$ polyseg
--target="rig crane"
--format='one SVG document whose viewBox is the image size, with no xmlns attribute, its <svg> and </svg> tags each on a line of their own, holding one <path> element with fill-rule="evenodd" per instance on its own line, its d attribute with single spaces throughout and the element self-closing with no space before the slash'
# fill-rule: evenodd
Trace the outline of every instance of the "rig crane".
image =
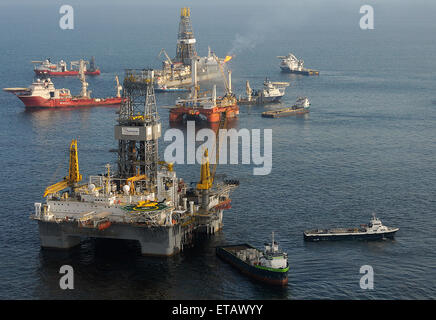
<svg viewBox="0 0 436 320">
<path fill-rule="evenodd" d="M 82 180 L 82 176 L 79 171 L 78 155 L 77 144 L 77 140 L 73 139 L 70 146 L 69 159 L 69 171 L 68 176 L 65 177 L 64 180 L 52 185 L 47 187 L 44 194 L 44 198 L 50 194 L 53 194 L 58 192 L 69 187 L 73 187 L 77 185 L 76 184 Z"/>
<path fill-rule="evenodd" d="M 158 55 L 159 59 L 163 53 L 164 54 L 166 58 L 170 65 L 174 64 L 173 63 L 171 59 L 167 53 L 163 47 Z"/>
</svg>

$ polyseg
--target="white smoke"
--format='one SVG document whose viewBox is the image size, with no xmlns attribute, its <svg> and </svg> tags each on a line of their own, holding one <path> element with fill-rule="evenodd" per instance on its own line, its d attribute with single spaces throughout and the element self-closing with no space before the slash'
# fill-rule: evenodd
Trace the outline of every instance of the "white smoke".
<svg viewBox="0 0 436 320">
<path fill-rule="evenodd" d="M 264 36 L 260 35 L 257 33 L 252 33 L 248 35 L 242 35 L 238 33 L 235 35 L 235 39 L 232 42 L 232 47 L 229 52 L 229 55 L 237 55 L 242 52 L 248 49 L 254 49 L 258 43 L 262 42 L 264 38 Z"/>
</svg>

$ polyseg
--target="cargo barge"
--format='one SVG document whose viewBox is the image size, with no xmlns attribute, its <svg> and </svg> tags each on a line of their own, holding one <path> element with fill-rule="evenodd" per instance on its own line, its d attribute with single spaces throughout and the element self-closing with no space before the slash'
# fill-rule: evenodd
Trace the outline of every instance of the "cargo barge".
<svg viewBox="0 0 436 320">
<path fill-rule="evenodd" d="M 286 285 L 288 282 L 288 275 L 289 267 L 287 258 L 287 254 L 279 250 L 277 242 L 274 241 L 274 234 L 272 243 L 265 243 L 265 248 L 263 252 L 247 243 L 234 245 L 220 246 L 216 248 L 216 254 L 221 258 L 229 263 L 238 269 L 243 273 L 255 279 L 269 284 L 278 285 Z"/>
<path fill-rule="evenodd" d="M 310 103 L 308 98 L 306 97 L 299 97 L 296 102 L 293 106 L 281 109 L 266 111 L 262 113 L 262 117 L 272 118 L 276 118 L 290 116 L 295 115 L 304 114 L 309 112 Z"/>
<path fill-rule="evenodd" d="M 343 228 L 321 229 L 317 229 L 304 231 L 304 240 L 307 241 L 336 240 L 380 240 L 388 238 L 394 238 L 395 233 L 399 230 L 399 228 L 389 227 L 382 225 L 382 222 L 374 215 L 369 224 L 367 225 L 362 225 L 357 228 Z"/>
</svg>

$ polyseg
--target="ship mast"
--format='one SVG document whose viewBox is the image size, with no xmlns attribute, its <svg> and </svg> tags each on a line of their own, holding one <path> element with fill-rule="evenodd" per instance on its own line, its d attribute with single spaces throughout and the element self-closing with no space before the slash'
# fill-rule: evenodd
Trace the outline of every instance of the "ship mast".
<svg viewBox="0 0 436 320">
<path fill-rule="evenodd" d="M 79 62 L 79 78 L 82 84 L 82 87 L 80 96 L 85 98 L 89 98 L 90 94 L 88 91 L 88 84 L 86 81 L 85 73 L 86 69 L 85 61 L 82 58 Z"/>
</svg>

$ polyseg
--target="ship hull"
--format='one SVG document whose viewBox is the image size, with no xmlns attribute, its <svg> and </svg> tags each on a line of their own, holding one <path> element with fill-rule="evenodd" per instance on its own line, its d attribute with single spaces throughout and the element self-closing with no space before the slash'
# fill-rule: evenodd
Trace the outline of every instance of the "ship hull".
<svg viewBox="0 0 436 320">
<path fill-rule="evenodd" d="M 276 97 L 254 97 L 250 100 L 243 98 L 239 100 L 238 101 L 238 105 L 257 105 L 273 103 L 278 103 L 282 100 L 280 99 L 284 96 L 278 96 Z"/>
<path fill-rule="evenodd" d="M 79 74 L 79 72 L 74 70 L 66 71 L 61 72 L 61 71 L 40 70 L 34 70 L 35 74 L 38 75 L 58 76 L 78 76 Z M 92 75 L 90 76 L 100 75 L 101 73 L 99 69 L 98 69 L 94 71 L 85 71 L 85 75 Z"/>
<path fill-rule="evenodd" d="M 285 286 L 288 282 L 288 269 L 285 271 L 273 271 L 265 269 L 261 269 L 257 267 L 251 265 L 243 261 L 228 251 L 227 251 L 225 246 L 216 248 L 216 254 L 221 258 L 235 267 L 240 271 L 245 274 L 256 280 L 273 285 Z M 253 248 L 251 245 L 244 244 L 243 244 L 237 246 L 244 246 L 249 248 Z"/>
<path fill-rule="evenodd" d="M 319 75 L 319 71 L 315 70 L 308 69 L 298 70 L 290 69 L 289 67 L 285 67 L 281 66 L 281 71 L 285 73 L 290 73 L 304 75 Z"/>
<path fill-rule="evenodd" d="M 299 109 L 293 110 L 284 110 L 286 111 L 281 110 L 267 111 L 262 113 L 262 117 L 271 118 L 277 118 L 291 116 L 295 115 L 299 115 L 309 113 L 309 109 L 303 108 Z"/>
<path fill-rule="evenodd" d="M 391 231 L 382 233 L 361 233 L 351 234 L 353 233 L 345 234 L 308 234 L 304 233 L 304 241 L 330 241 L 353 240 L 373 240 L 394 239 L 395 234 L 398 230 Z"/>
<path fill-rule="evenodd" d="M 95 106 L 102 106 L 119 105 L 122 101 L 122 97 L 116 97 L 104 99 L 86 98 L 77 98 L 55 99 L 47 99 L 37 96 L 28 96 L 24 95 L 17 97 L 22 101 L 26 108 L 55 108 L 72 107 Z"/>
</svg>

